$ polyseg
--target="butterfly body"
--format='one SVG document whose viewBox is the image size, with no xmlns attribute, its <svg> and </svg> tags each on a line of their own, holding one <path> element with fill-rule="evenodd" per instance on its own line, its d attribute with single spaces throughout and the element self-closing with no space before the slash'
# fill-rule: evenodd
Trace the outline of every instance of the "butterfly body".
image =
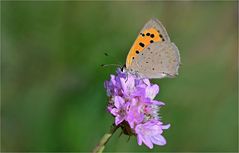
<svg viewBox="0 0 239 153">
<path fill-rule="evenodd" d="M 137 74 L 142 77 L 149 78 L 156 78 L 173 77 L 177 75 L 180 61 L 180 57 L 178 49 L 175 44 L 171 42 L 169 37 L 165 29 L 161 23 L 156 19 L 152 19 L 148 21 L 140 32 L 129 52 L 126 61 L 126 71 L 129 71 L 131 73 Z"/>
</svg>

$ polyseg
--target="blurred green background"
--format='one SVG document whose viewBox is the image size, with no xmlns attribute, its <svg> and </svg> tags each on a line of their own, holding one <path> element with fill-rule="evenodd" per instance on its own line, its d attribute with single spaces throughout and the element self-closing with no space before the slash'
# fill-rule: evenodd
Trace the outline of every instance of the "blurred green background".
<svg viewBox="0 0 239 153">
<path fill-rule="evenodd" d="M 113 117 L 106 112 L 107 98 L 103 84 L 110 74 L 115 73 L 115 67 L 101 68 L 100 64 L 111 63 L 124 63 L 128 52 L 138 33 L 147 20 L 153 17 L 158 18 L 165 26 L 172 40 L 180 50 L 182 63 L 179 76 L 173 79 L 152 80 L 159 85 L 161 90 L 157 99 L 166 102 L 166 106 L 161 109 L 162 120 L 166 123 L 171 123 L 171 128 L 163 133 L 167 140 L 167 145 L 162 147 L 156 146 L 151 150 L 144 146 L 138 146 L 134 136 L 127 142 L 128 136 L 118 137 L 120 130 L 118 130 L 107 145 L 106 151 L 136 151 L 200 151 L 237 151 L 238 138 L 237 71 L 237 2 L 142 2 L 63 2 L 13 2 L 1 1 L 1 8 L 1 73 L 1 93 L 1 151 L 64 151 L 68 152 L 79 151 L 91 151 L 113 122 Z M 110 57 L 103 56 L 106 51 Z"/>
</svg>

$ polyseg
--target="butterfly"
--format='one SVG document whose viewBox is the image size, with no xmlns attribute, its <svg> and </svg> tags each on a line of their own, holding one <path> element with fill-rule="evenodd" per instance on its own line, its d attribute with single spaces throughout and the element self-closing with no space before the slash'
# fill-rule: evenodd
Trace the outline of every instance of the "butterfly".
<svg viewBox="0 0 239 153">
<path fill-rule="evenodd" d="M 125 70 L 132 73 L 137 74 L 142 77 L 149 78 L 154 78 L 175 77 L 178 73 L 179 66 L 180 62 L 180 56 L 179 51 L 176 45 L 172 42 L 171 42 L 166 30 L 159 20 L 153 18 L 148 21 L 141 30 L 138 36 L 130 50 L 127 56 L 126 61 Z"/>
</svg>

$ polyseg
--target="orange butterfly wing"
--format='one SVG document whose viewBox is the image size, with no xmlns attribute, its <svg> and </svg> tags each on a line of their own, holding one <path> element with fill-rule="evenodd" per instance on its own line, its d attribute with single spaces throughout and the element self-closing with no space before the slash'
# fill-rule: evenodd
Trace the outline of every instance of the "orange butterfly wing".
<svg viewBox="0 0 239 153">
<path fill-rule="evenodd" d="M 162 35 L 160 34 L 158 30 L 154 28 L 150 28 L 145 30 L 141 33 L 140 34 L 135 41 L 128 54 L 126 62 L 126 66 L 127 68 L 130 64 L 131 66 L 132 61 L 135 57 L 136 56 L 146 48 L 152 43 L 157 42 L 164 41 L 164 39 Z"/>
<path fill-rule="evenodd" d="M 152 43 L 157 42 L 165 41 L 166 42 L 170 42 L 170 39 L 168 35 L 166 30 L 160 21 L 155 18 L 152 18 L 146 23 L 138 36 L 129 52 L 126 61 L 126 68 L 129 68 L 132 63 L 132 61 L 135 57 Z"/>
</svg>

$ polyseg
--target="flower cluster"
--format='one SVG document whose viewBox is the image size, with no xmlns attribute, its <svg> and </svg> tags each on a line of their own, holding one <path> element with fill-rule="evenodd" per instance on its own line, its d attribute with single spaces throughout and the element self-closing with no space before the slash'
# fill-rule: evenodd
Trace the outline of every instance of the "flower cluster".
<svg viewBox="0 0 239 153">
<path fill-rule="evenodd" d="M 155 84 L 150 83 L 149 79 L 141 78 L 133 74 L 117 69 L 117 75 L 111 75 L 110 81 L 105 81 L 105 87 L 107 91 L 107 95 L 109 96 L 108 110 L 115 118 L 115 125 L 121 126 L 125 134 L 132 135 L 132 134 L 137 136 L 137 140 L 139 145 L 143 143 L 151 149 L 153 148 L 153 144 L 160 145 L 165 145 L 166 141 L 162 134 L 164 129 L 168 129 L 171 125 L 163 125 L 158 115 L 159 108 L 164 105 L 164 103 L 156 100 L 154 100 L 159 91 L 159 86 Z"/>
</svg>

